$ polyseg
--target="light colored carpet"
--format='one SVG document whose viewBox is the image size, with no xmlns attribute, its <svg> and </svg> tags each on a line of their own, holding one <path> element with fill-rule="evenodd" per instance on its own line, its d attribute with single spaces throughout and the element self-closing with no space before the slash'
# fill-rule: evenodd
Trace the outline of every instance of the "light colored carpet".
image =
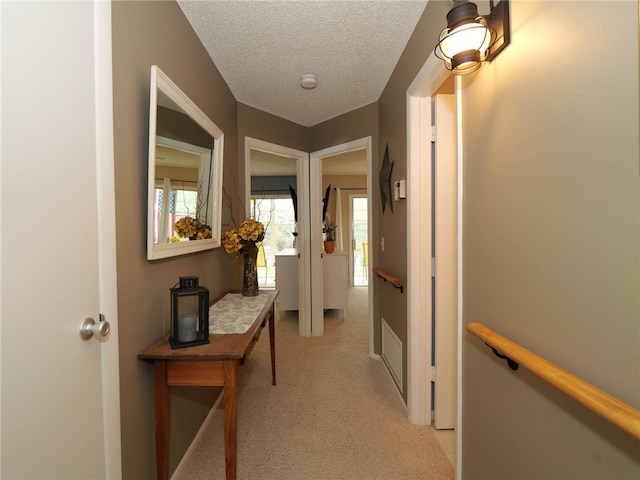
<svg viewBox="0 0 640 480">
<path fill-rule="evenodd" d="M 349 306 L 347 320 L 340 319 L 337 310 L 325 312 L 325 335 L 321 337 L 299 337 L 296 312 L 288 312 L 276 325 L 277 386 L 271 386 L 268 333 L 265 329 L 248 362 L 240 369 L 238 419 L 238 480 L 436 480 L 453 478 L 453 467 L 429 427 L 412 425 L 407 421 L 402 402 L 382 362 L 368 357 L 367 288 L 356 287 L 349 289 Z M 200 442 L 194 446 L 174 478 L 179 480 L 224 479 L 223 414 L 218 410 L 204 428 Z"/>
</svg>

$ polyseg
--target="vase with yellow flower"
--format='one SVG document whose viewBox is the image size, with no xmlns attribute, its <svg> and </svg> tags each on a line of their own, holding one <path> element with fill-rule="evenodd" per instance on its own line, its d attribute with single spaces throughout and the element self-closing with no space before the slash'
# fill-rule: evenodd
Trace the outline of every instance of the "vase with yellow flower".
<svg viewBox="0 0 640 480">
<path fill-rule="evenodd" d="M 248 218 L 242 222 L 238 228 L 227 231 L 222 241 L 222 244 L 226 252 L 232 254 L 242 254 L 244 261 L 244 267 L 242 293 L 243 296 L 256 296 L 259 294 L 257 269 L 257 262 L 258 246 L 264 239 L 265 229 L 262 223 L 251 218 Z"/>
</svg>

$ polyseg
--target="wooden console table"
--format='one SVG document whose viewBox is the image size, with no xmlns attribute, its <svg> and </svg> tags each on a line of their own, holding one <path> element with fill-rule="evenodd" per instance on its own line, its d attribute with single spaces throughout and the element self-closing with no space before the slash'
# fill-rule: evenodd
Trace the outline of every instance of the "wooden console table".
<svg viewBox="0 0 640 480">
<path fill-rule="evenodd" d="M 274 325 L 274 301 L 280 292 L 276 291 L 262 291 L 258 297 L 243 297 L 238 293 L 229 293 L 212 303 L 210 310 L 210 344 L 173 350 L 169 344 L 167 335 L 140 354 L 139 358 L 154 364 L 155 386 L 156 462 L 158 480 L 169 479 L 169 460 L 170 386 L 224 386 L 224 427 L 226 480 L 236 479 L 237 427 L 237 376 L 239 367 L 246 361 L 267 322 L 269 326 L 272 378 L 272 385 L 276 384 Z M 231 312 L 231 320 L 225 318 L 224 311 Z M 244 333 L 215 333 L 235 331 L 240 330 Z"/>
</svg>

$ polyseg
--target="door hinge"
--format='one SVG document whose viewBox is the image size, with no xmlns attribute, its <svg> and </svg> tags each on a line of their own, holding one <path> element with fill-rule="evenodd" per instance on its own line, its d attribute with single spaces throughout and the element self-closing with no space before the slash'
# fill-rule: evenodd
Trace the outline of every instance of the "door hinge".
<svg viewBox="0 0 640 480">
<path fill-rule="evenodd" d="M 432 126 L 431 127 L 431 143 L 435 143 L 436 139 L 436 126 L 434 125 Z"/>
<path fill-rule="evenodd" d="M 430 368 L 430 376 L 431 376 L 430 380 L 431 382 L 435 382 L 435 366 L 432 365 Z"/>
<path fill-rule="evenodd" d="M 432 257 L 431 268 L 431 274 L 432 278 L 435 278 L 436 276 L 436 261 L 435 257 Z"/>
</svg>

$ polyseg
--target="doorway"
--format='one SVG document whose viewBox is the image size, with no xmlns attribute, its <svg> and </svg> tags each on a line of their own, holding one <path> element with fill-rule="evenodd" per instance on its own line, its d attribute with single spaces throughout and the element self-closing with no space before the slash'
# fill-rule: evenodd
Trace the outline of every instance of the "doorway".
<svg viewBox="0 0 640 480">
<path fill-rule="evenodd" d="M 252 155 L 262 155 L 268 165 L 260 171 L 266 177 L 269 170 L 271 176 L 284 175 L 296 178 L 297 221 L 295 227 L 295 262 L 297 266 L 293 269 L 297 275 L 295 281 L 298 285 L 297 295 L 293 292 L 294 309 L 298 310 L 301 336 L 319 336 L 323 334 L 323 273 L 321 261 L 324 255 L 323 244 L 322 202 L 328 185 L 323 186 L 323 168 L 327 168 L 328 177 L 324 179 L 329 183 L 334 182 L 332 188 L 338 188 L 333 176 L 341 172 L 337 168 L 350 168 L 344 156 L 359 151 L 362 158 L 363 184 L 356 187 L 366 194 L 372 191 L 372 183 L 371 136 L 318 151 L 310 154 L 253 138 L 245 137 L 245 184 L 247 215 L 251 215 L 251 180 L 260 162 L 253 164 Z M 269 188 L 263 186 L 263 192 L 256 196 L 280 195 L 280 200 L 287 201 L 285 191 L 290 182 L 284 186 Z M 373 341 L 372 298 L 370 290 L 368 294 L 369 316 L 369 352 L 373 355 Z M 274 248 L 267 253 L 265 245 L 265 260 L 268 268 L 275 267 L 273 258 L 277 256 L 274 252 L 279 248 Z M 371 202 L 367 202 L 367 231 L 372 224 Z M 278 300 L 281 304 L 287 296 L 282 290 Z M 371 244 L 371 231 L 367 232 L 367 243 Z M 345 240 L 350 245 L 349 232 L 347 228 Z M 339 187 L 353 187 L 355 185 L 343 184 Z M 335 189 L 330 196 L 335 201 Z M 280 192 L 266 192 L 277 188 Z M 268 280 L 270 274 L 262 272 Z M 292 164 L 292 160 L 295 164 L 295 174 Z M 366 267 L 369 271 L 372 261 Z M 350 191 L 345 188 L 343 194 Z M 313 197 L 316 201 L 310 202 Z"/>
<path fill-rule="evenodd" d="M 311 275 L 309 265 L 309 181 L 308 153 L 245 136 L 245 169 L 246 215 L 262 221 L 267 231 L 259 257 L 259 288 L 277 288 L 281 291 L 276 302 L 277 308 L 298 310 L 299 318 L 299 335 L 311 337 L 310 318 Z M 277 264 L 281 261 L 287 262 L 287 275 L 281 275 L 280 280 L 287 280 L 289 287 L 282 288 L 278 285 Z"/>
<path fill-rule="evenodd" d="M 368 286 L 369 249 L 368 234 L 368 196 L 361 194 L 349 194 L 349 200 L 350 224 L 350 284 L 353 286 L 364 287 Z"/>
<path fill-rule="evenodd" d="M 338 155 L 346 154 L 353 152 L 361 151 L 365 154 L 366 174 L 366 191 L 368 196 L 372 190 L 372 140 L 371 136 L 310 153 L 310 170 L 311 176 L 310 189 L 310 198 L 319 200 L 310 202 L 311 250 L 311 271 L 316 272 L 315 278 L 322 278 L 324 253 L 322 242 L 322 224 L 323 216 L 321 199 L 326 195 L 328 178 L 323 178 L 323 169 L 333 161 L 341 164 Z M 311 308 L 311 330 L 313 336 L 322 336 L 324 331 L 323 290 L 321 282 L 316 281 L 312 289 Z M 372 292 L 369 288 L 368 295 L 369 351 L 370 355 L 374 355 L 373 340 L 373 325 Z M 372 219 L 371 202 L 367 202 L 367 226 L 372 226 Z M 372 235 L 371 228 L 367 228 L 367 243 L 371 244 Z M 344 184 L 340 187 L 355 187 L 353 185 Z M 346 237 L 348 242 L 348 231 Z"/>
</svg>

